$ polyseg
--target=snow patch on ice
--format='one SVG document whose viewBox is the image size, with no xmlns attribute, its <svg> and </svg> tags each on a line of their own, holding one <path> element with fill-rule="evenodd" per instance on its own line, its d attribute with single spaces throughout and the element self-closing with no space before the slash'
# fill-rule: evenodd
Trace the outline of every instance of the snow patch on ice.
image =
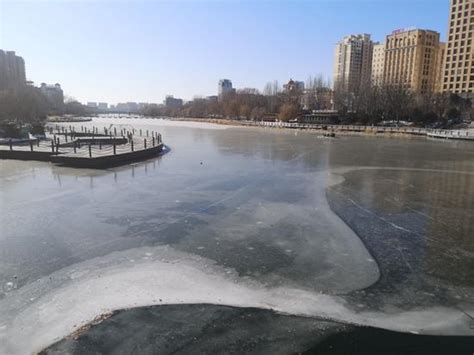
<svg viewBox="0 0 474 355">
<path fill-rule="evenodd" d="M 90 260 L 56 272 L 45 278 L 14 291 L 0 301 L 0 354 L 24 354 L 36 352 L 70 334 L 99 315 L 115 310 L 160 304 L 195 304 L 200 303 L 269 309 L 286 314 L 308 316 L 349 323 L 366 325 L 399 331 L 438 335 L 474 335 L 474 330 L 469 328 L 469 318 L 458 310 L 440 307 L 390 314 L 379 312 L 356 312 L 348 308 L 344 298 L 293 288 L 266 288 L 260 283 L 239 277 L 233 270 L 217 266 L 213 261 L 194 255 L 176 251 L 169 247 L 142 248 L 113 253 L 105 257 Z"/>
</svg>

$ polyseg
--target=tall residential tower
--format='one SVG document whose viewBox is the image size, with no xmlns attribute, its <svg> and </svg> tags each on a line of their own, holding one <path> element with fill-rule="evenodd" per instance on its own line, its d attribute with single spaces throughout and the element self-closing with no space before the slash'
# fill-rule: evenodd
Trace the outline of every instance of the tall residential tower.
<svg viewBox="0 0 474 355">
<path fill-rule="evenodd" d="M 369 34 L 360 34 L 358 35 L 352 35 L 345 37 L 337 44 L 335 49 L 333 81 L 335 90 L 355 93 L 364 85 L 370 85 L 372 64 L 373 43 Z"/>
<path fill-rule="evenodd" d="M 440 65 L 438 58 L 440 47 L 440 34 L 436 31 L 417 29 L 405 29 L 393 31 L 386 39 L 384 74 L 384 85 L 400 85 L 405 87 L 416 93 L 423 93 L 435 92 L 437 85 L 437 77 Z"/>
<path fill-rule="evenodd" d="M 0 50 L 0 90 L 8 89 L 17 87 L 26 84 L 25 63 L 22 57 L 17 56 L 14 51 L 6 51 Z"/>
<path fill-rule="evenodd" d="M 474 0 L 451 0 L 448 37 L 447 43 L 444 75 L 443 84 L 443 91 L 457 93 L 465 97 L 474 98 L 474 47 L 472 43 L 474 28 Z"/>
</svg>

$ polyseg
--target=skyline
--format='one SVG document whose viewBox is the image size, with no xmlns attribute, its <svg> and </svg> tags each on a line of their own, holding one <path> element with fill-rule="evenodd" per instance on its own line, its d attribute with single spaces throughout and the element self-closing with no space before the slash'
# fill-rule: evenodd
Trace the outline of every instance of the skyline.
<svg viewBox="0 0 474 355">
<path fill-rule="evenodd" d="M 332 63 L 335 42 L 352 33 L 370 33 L 374 41 L 383 41 L 386 35 L 398 28 L 415 27 L 434 30 L 441 33 L 441 39 L 445 42 L 449 11 L 449 0 L 389 1 L 323 1 L 309 2 L 269 1 L 262 3 L 227 1 L 136 2 L 132 3 L 113 1 L 91 2 L 17 2 L 8 1 L 0 3 L 0 48 L 14 51 L 25 59 L 27 78 L 35 82 L 60 83 L 66 94 L 84 102 L 90 101 L 114 103 L 132 101 L 161 102 L 168 94 L 188 100 L 196 96 L 216 95 L 218 79 L 226 78 L 231 79 L 235 88 L 253 87 L 262 90 L 266 82 L 276 80 L 282 84 L 291 78 L 306 81 L 308 76 L 321 74 L 332 79 Z M 392 15 L 388 20 L 382 15 L 387 13 Z"/>
</svg>

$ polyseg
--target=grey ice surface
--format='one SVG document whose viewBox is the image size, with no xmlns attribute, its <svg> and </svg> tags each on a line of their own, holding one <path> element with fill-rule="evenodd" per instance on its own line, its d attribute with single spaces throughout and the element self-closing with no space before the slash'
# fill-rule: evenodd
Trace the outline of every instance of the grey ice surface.
<svg viewBox="0 0 474 355">
<path fill-rule="evenodd" d="M 0 161 L 0 311 L 5 315 L 0 322 L 0 340 L 22 335 L 32 340 L 20 346 L 13 341 L 6 345 L 9 351 L 38 350 L 70 332 L 100 313 L 121 308 L 159 304 L 160 296 L 168 303 L 208 303 L 277 309 L 283 312 L 325 317 L 339 321 L 417 332 L 457 334 L 468 334 L 473 299 L 474 221 L 474 146 L 468 142 L 443 142 L 420 139 L 392 139 L 361 137 L 323 139 L 314 134 L 292 131 L 239 128 L 145 120 L 99 120 L 91 124 L 106 126 L 111 122 L 139 128 L 159 130 L 171 151 L 161 157 L 129 166 L 102 171 L 70 169 L 37 162 Z M 60 322 L 63 315 L 68 315 L 71 322 Z M 45 330 L 52 321 L 56 327 Z"/>
</svg>

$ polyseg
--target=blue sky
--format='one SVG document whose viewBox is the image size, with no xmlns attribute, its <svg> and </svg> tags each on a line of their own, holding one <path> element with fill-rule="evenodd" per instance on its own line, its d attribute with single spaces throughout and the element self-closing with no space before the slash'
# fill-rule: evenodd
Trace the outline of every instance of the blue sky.
<svg viewBox="0 0 474 355">
<path fill-rule="evenodd" d="M 215 95 L 219 78 L 230 78 L 236 87 L 253 87 L 262 89 L 267 81 L 277 80 L 281 83 L 291 78 L 305 81 L 309 75 L 321 74 L 331 77 L 334 44 L 345 35 L 353 33 L 370 33 L 375 40 L 381 40 L 394 29 L 415 26 L 439 31 L 444 41 L 448 22 L 449 0 L 271 0 L 239 1 L 235 0 L 139 1 L 20 1 L 0 0 L 0 48 L 15 51 L 25 59 L 28 78 L 36 83 L 61 83 L 66 94 L 83 101 L 103 101 L 111 103 L 127 101 L 161 102 L 167 93 L 190 100 L 194 95 Z"/>
</svg>

